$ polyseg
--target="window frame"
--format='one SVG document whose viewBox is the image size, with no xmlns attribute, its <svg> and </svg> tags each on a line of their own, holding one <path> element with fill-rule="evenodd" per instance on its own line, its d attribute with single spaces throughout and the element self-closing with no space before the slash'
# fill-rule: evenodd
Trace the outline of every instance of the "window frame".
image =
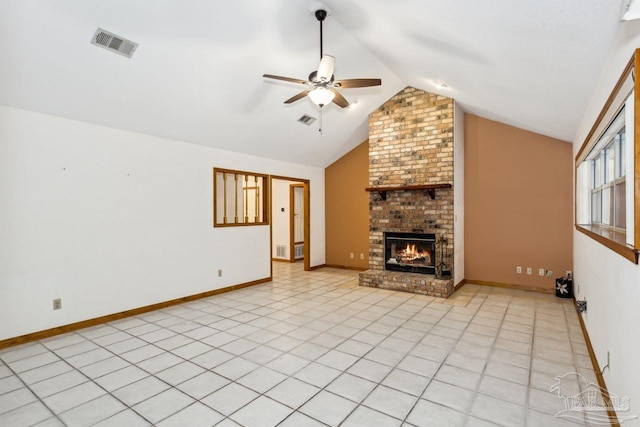
<svg viewBox="0 0 640 427">
<path fill-rule="evenodd" d="M 616 200 L 618 196 L 618 186 L 622 185 L 626 186 L 626 169 L 623 164 L 624 156 L 622 152 L 625 148 L 622 140 L 626 134 L 624 122 L 616 124 L 619 116 L 624 114 L 624 106 L 612 123 L 613 128 L 613 135 L 609 136 L 600 149 L 595 150 L 595 154 L 589 154 L 583 162 L 590 162 L 589 168 L 593 175 L 590 180 L 589 196 L 591 200 L 590 225 L 608 228 L 615 232 L 626 233 L 626 201 L 625 205 L 625 216 L 624 224 L 619 224 L 617 220 L 619 216 Z M 610 202 L 607 206 L 610 210 L 609 215 L 612 223 L 605 223 L 604 193 L 608 189 L 610 193 Z M 594 209 L 594 198 L 597 194 L 598 209 Z M 596 142 L 596 148 L 602 139 L 605 135 Z M 597 212 L 598 218 L 594 218 Z M 613 160 L 610 160 L 612 154 Z M 610 171 L 613 166 L 613 172 Z"/>
<path fill-rule="evenodd" d="M 269 208 L 269 190 L 270 182 L 269 175 L 259 173 L 214 167 L 213 170 L 213 227 L 259 226 L 268 225 L 270 224 Z M 237 185 L 235 187 L 235 205 L 232 210 L 235 214 L 233 222 L 224 222 L 225 215 L 222 219 L 217 217 L 218 211 L 218 175 L 220 172 L 224 176 L 228 174 L 234 176 L 236 180 L 238 176 L 250 177 L 254 179 L 253 184 L 256 183 L 258 177 L 262 179 L 262 194 L 255 195 L 255 207 L 260 207 L 260 215 L 261 221 L 249 221 L 246 215 L 249 211 L 247 206 L 244 205 L 248 203 L 248 190 L 256 188 L 254 186 L 242 187 L 242 193 L 238 196 Z M 237 222 L 238 212 L 236 212 L 238 201 L 238 197 L 242 198 L 242 217 L 247 221 Z M 245 180 L 247 184 L 252 183 L 250 180 Z"/>
<path fill-rule="evenodd" d="M 637 49 L 628 63 L 581 147 L 576 154 L 574 168 L 575 176 L 574 199 L 575 203 L 574 218 L 574 225 L 576 230 L 586 235 L 638 265 L 640 242 L 640 124 L 637 120 L 640 116 L 640 83 L 635 78 L 635 69 L 640 70 L 640 49 Z M 599 224 L 580 224 L 578 220 L 579 204 L 578 197 L 579 191 L 584 191 L 579 188 L 579 173 L 578 168 L 582 165 L 620 111 L 624 108 L 625 103 L 632 92 L 634 98 L 630 100 L 633 110 L 632 139 L 627 138 L 626 143 L 633 142 L 633 163 L 634 169 L 632 174 L 625 167 L 625 178 L 617 178 L 615 172 L 613 181 L 608 183 L 603 182 L 599 187 L 600 191 L 610 184 L 611 192 L 615 193 L 617 184 L 624 179 L 633 183 L 633 193 L 626 192 L 625 203 L 633 205 L 632 231 Z M 593 204 L 592 196 L 593 182 L 589 182 L 589 207 Z M 607 142 L 599 155 L 604 155 L 604 150 L 610 146 Z M 605 171 L 601 171 L 603 180 L 606 182 Z M 626 123 L 623 130 L 627 133 L 629 129 Z M 589 222 L 591 222 L 591 210 L 589 210 Z M 599 204 L 602 208 L 602 194 Z M 631 193 L 632 199 L 628 200 Z"/>
</svg>

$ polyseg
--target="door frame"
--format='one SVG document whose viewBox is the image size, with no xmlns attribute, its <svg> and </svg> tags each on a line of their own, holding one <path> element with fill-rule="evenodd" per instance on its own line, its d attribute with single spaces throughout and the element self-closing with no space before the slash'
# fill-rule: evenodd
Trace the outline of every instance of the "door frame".
<svg viewBox="0 0 640 427">
<path fill-rule="evenodd" d="M 270 175 L 269 186 L 270 190 L 273 187 L 272 182 L 274 179 L 286 181 L 291 181 L 297 184 L 302 184 L 303 188 L 304 208 L 304 238 L 305 242 L 304 249 L 304 271 L 312 271 L 310 263 L 310 248 L 311 244 L 310 233 L 310 181 L 311 180 L 284 176 Z M 272 260 L 273 254 L 273 226 L 270 220 L 270 257 Z M 273 191 L 270 191 L 269 206 L 269 212 L 271 215 L 271 207 L 273 203 Z M 271 266 L 271 275 L 273 278 L 273 272 Z M 294 239 L 291 235 L 289 239 Z"/>
</svg>

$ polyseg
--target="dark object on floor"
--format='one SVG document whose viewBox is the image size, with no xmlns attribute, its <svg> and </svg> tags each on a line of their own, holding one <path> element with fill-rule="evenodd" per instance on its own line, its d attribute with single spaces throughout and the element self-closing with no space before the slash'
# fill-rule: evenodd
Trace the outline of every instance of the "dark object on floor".
<svg viewBox="0 0 640 427">
<path fill-rule="evenodd" d="M 562 277 L 556 279 L 556 296 L 562 298 L 573 298 L 574 295 L 573 290 L 573 280 L 569 278 Z"/>
</svg>

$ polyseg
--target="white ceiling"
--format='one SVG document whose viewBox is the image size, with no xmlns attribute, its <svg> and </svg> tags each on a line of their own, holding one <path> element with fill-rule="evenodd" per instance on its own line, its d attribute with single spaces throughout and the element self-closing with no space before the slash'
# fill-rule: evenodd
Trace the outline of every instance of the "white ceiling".
<svg viewBox="0 0 640 427">
<path fill-rule="evenodd" d="M 354 106 L 344 110 L 332 104 L 323 109 L 323 135 L 318 133 L 318 120 L 309 127 L 296 122 L 304 113 L 318 118 L 318 110 L 307 98 L 287 106 L 282 102 L 305 88 L 294 84 L 263 79 L 264 72 L 304 79 L 317 67 L 319 59 L 319 26 L 311 11 L 313 0 L 223 1 L 195 0 L 0 0 L 0 104 L 167 138 L 296 163 L 325 167 L 367 138 L 367 115 L 407 85 L 455 98 L 468 112 L 571 142 L 619 28 L 621 1 L 585 0 L 398 0 L 324 0 L 332 14 L 324 24 L 324 52 L 336 56 L 335 78 L 382 78 L 382 87 L 340 90 Z M 89 44 L 97 26 L 141 44 L 130 60 Z M 433 80 L 444 80 L 449 87 L 440 90 L 433 85 Z"/>
</svg>

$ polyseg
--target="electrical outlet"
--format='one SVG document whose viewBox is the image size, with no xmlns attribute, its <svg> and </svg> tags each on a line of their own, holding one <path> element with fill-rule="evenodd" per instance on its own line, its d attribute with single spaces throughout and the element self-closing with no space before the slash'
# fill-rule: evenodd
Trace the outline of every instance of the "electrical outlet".
<svg viewBox="0 0 640 427">
<path fill-rule="evenodd" d="M 531 267 L 527 267 L 526 272 L 527 275 L 532 275 L 532 269 Z"/>
<path fill-rule="evenodd" d="M 222 277 L 222 269 L 219 269 L 218 272 L 218 277 Z"/>
<path fill-rule="evenodd" d="M 546 276 L 547 278 L 551 278 L 553 274 L 553 271 L 551 270 L 547 270 L 546 272 Z"/>
<path fill-rule="evenodd" d="M 354 257 L 354 253 L 352 252 L 351 251 L 349 255 L 350 259 L 353 259 Z"/>
<path fill-rule="evenodd" d="M 62 308 L 62 302 L 61 298 L 58 298 L 53 300 L 53 310 L 58 310 Z"/>
<path fill-rule="evenodd" d="M 516 268 L 516 272 L 517 274 L 521 274 L 522 272 L 522 268 L 521 266 L 517 266 Z"/>
<path fill-rule="evenodd" d="M 566 273 L 565 277 L 569 277 L 572 276 L 572 272 L 571 270 L 567 270 Z"/>
<path fill-rule="evenodd" d="M 543 268 L 539 268 L 539 273 L 538 271 L 539 276 L 544 276 L 545 274 L 545 269 Z"/>
<path fill-rule="evenodd" d="M 362 253 L 360 253 L 360 259 L 363 260 L 364 258 L 364 254 Z"/>
</svg>

